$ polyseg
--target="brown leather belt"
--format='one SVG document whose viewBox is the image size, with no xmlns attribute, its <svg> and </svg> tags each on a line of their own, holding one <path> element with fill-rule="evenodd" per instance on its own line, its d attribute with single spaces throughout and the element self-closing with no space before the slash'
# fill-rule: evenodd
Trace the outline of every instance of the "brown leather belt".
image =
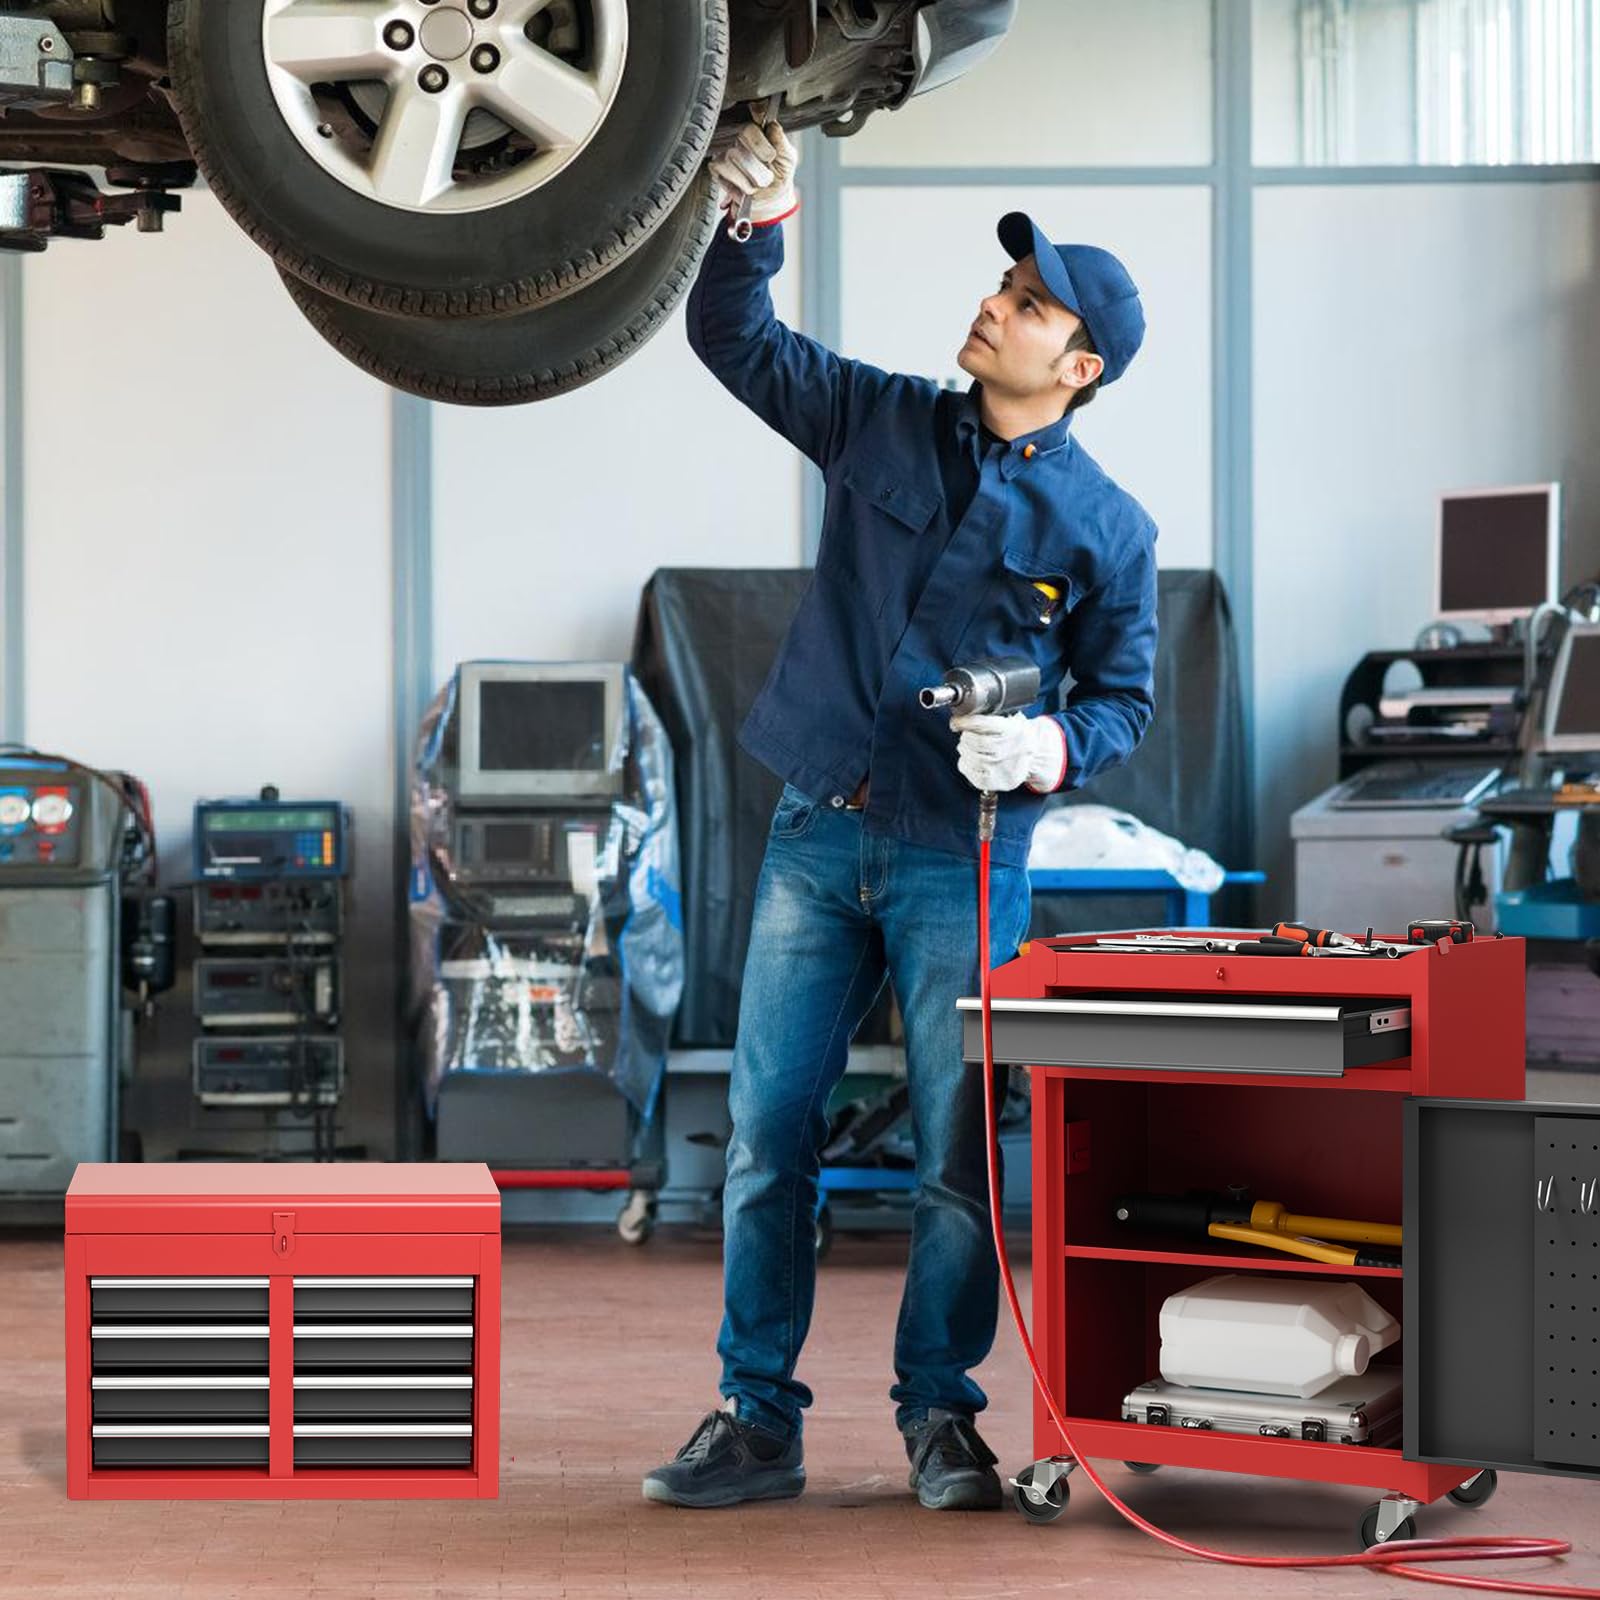
<svg viewBox="0 0 1600 1600">
<path fill-rule="evenodd" d="M 869 790 L 869 779 L 863 779 L 852 796 L 846 803 L 845 809 L 856 810 L 862 810 L 866 806 Z"/>
</svg>

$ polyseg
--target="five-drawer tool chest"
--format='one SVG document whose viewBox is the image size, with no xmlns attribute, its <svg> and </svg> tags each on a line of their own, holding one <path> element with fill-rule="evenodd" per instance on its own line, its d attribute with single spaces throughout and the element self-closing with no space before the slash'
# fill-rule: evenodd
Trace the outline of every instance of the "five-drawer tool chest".
<svg viewBox="0 0 1600 1600">
<path fill-rule="evenodd" d="M 498 1494 L 500 1207 L 498 1189 L 482 1164 L 184 1164 L 79 1165 L 66 1198 L 65 1273 L 68 1492 L 74 1498 L 491 1498 Z"/>
</svg>

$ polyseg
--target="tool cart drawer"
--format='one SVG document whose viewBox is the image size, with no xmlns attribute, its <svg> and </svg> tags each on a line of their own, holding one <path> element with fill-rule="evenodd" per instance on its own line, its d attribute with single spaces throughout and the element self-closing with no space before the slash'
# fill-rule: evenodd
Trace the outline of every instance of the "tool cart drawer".
<svg viewBox="0 0 1600 1600">
<path fill-rule="evenodd" d="M 96 1324 L 131 1322 L 171 1323 L 181 1321 L 216 1323 L 230 1321 L 265 1324 L 268 1316 L 268 1278 L 223 1278 L 146 1277 L 142 1278 L 93 1278 L 90 1284 L 91 1311 Z"/>
<path fill-rule="evenodd" d="M 992 1004 L 994 1058 L 1000 1064 L 1325 1076 L 1341 1076 L 1347 1069 L 1406 1058 L 1411 1051 L 1411 1009 L 1408 1001 L 1372 998 L 1197 1000 L 1192 997 L 1079 993 L 1070 998 L 996 998 Z M 963 1021 L 963 1052 L 968 1063 L 983 1060 L 980 999 L 964 997 L 957 1002 Z"/>
<path fill-rule="evenodd" d="M 267 1421 L 269 1414 L 269 1379 L 264 1372 L 258 1375 L 225 1376 L 209 1375 L 96 1375 L 92 1380 L 92 1421 L 97 1422 Z"/>
<path fill-rule="evenodd" d="M 93 1428 L 93 1462 L 96 1467 L 135 1466 L 265 1466 L 268 1461 L 270 1431 L 267 1424 L 174 1425 L 138 1424 L 96 1424 Z"/>
<path fill-rule="evenodd" d="M 473 1430 L 469 1424 L 296 1424 L 294 1431 L 294 1459 L 296 1467 L 369 1465 L 385 1467 L 471 1464 Z"/>
<path fill-rule="evenodd" d="M 296 1323 L 307 1323 L 320 1320 L 348 1323 L 386 1320 L 449 1319 L 471 1319 L 473 1308 L 473 1280 L 469 1277 L 296 1277 L 293 1284 Z"/>
<path fill-rule="evenodd" d="M 269 1349 L 269 1330 L 266 1324 L 196 1324 L 172 1325 L 96 1324 L 91 1327 L 92 1352 L 95 1372 L 118 1370 L 177 1370 L 197 1372 L 266 1368 Z"/>
<path fill-rule="evenodd" d="M 473 1380 L 469 1374 L 436 1373 L 432 1374 L 301 1374 L 294 1379 L 294 1415 L 297 1421 L 439 1421 L 471 1419 L 473 1400 Z"/>
</svg>

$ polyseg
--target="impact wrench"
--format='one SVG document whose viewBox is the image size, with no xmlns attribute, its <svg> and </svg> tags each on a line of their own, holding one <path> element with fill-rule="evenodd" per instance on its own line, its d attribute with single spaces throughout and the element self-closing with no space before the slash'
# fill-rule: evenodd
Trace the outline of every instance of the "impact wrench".
<svg viewBox="0 0 1600 1600">
<path fill-rule="evenodd" d="M 1018 1298 L 1003 1234 L 992 1025 L 992 970 L 989 958 L 990 858 L 998 796 L 986 792 L 980 798 L 977 918 L 983 1053 L 983 1078 L 991 1231 L 1006 1300 L 1037 1389 L 1073 1463 L 1081 1466 L 1091 1483 L 1124 1519 L 1167 1546 L 1195 1557 L 1234 1566 L 1285 1569 L 1345 1567 L 1385 1568 L 1395 1575 L 1414 1580 L 1498 1593 L 1562 1597 L 1566 1600 L 1600 1600 L 1600 1589 L 1560 1585 L 1521 1584 L 1508 1580 L 1428 1571 L 1421 1563 L 1552 1558 L 1572 1553 L 1570 1541 L 1549 1538 L 1470 1536 L 1441 1539 L 1392 1540 L 1358 1553 L 1331 1556 L 1267 1557 L 1225 1552 L 1190 1543 L 1154 1525 L 1121 1501 L 1074 1445 L 1070 1426 L 1041 1369 Z M 1013 658 L 985 660 L 947 672 L 941 687 L 924 689 L 919 697 L 924 708 L 950 707 L 957 714 L 991 713 L 1022 709 L 1039 696 L 1039 672 L 1035 665 Z M 1032 681 L 1026 698 L 1018 698 Z"/>
</svg>

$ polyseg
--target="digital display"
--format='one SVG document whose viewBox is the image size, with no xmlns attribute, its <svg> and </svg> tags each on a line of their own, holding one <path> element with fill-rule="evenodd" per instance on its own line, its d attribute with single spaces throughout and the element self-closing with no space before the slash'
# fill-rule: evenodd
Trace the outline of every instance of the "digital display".
<svg viewBox="0 0 1600 1600">
<path fill-rule="evenodd" d="M 331 808 L 286 808 L 275 810 L 210 811 L 205 816 L 205 829 L 211 833 L 327 832 L 336 830 L 337 817 Z"/>
<path fill-rule="evenodd" d="M 1548 598 L 1551 494 L 1549 490 L 1517 493 L 1445 497 L 1442 508 L 1440 570 L 1440 611 L 1445 614 L 1502 611 L 1531 611 Z"/>
<path fill-rule="evenodd" d="M 599 773 L 606 771 L 605 730 L 606 686 L 603 681 L 487 681 L 479 685 L 479 771 L 486 773 L 569 772 Z"/>
<path fill-rule="evenodd" d="M 508 824 L 494 824 L 484 828 L 484 855 L 487 863 L 500 865 L 530 862 L 534 859 L 536 841 L 534 830 L 530 825 Z"/>
<path fill-rule="evenodd" d="M 1552 732 L 1559 737 L 1595 735 L 1596 747 L 1600 749 L 1600 633 L 1574 633 L 1569 638 L 1569 656 L 1559 704 L 1555 710 Z"/>
</svg>

